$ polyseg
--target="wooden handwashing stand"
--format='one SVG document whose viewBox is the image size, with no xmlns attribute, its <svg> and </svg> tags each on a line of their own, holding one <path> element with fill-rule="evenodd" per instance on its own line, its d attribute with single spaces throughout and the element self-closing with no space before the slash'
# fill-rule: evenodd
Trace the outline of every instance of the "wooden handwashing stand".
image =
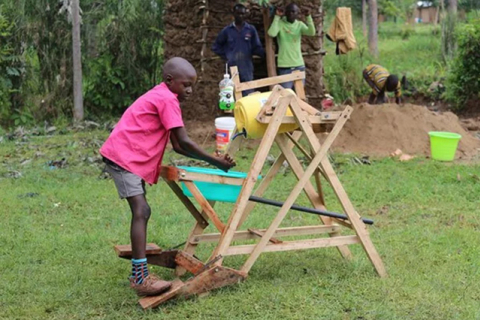
<svg viewBox="0 0 480 320">
<path fill-rule="evenodd" d="M 234 178 L 190 172 L 176 167 L 161 167 L 161 176 L 195 219 L 195 224 L 187 239 L 185 247 L 181 250 L 162 251 L 158 246 L 149 243 L 147 247 L 147 263 L 175 269 L 178 276 L 188 272 L 194 276 L 184 282 L 177 278 L 169 291 L 158 296 L 148 297 L 140 299 L 140 304 L 144 309 L 153 308 L 170 299 L 182 296 L 190 296 L 237 283 L 245 279 L 253 265 L 262 253 L 330 247 L 336 247 L 344 258 L 351 259 L 351 254 L 348 245 L 361 244 L 379 276 L 384 278 L 387 274 L 384 265 L 371 240 L 365 224 L 355 209 L 327 157 L 327 153 L 354 109 L 348 106 L 341 112 L 321 112 L 304 101 L 305 96 L 302 81 L 306 75 L 303 71 L 289 75 L 269 78 L 243 83 L 238 83 L 238 76 L 234 78 L 237 98 L 241 97 L 241 91 L 254 88 L 275 85 L 267 101 L 256 118 L 260 122 L 268 126 L 257 150 L 246 178 Z M 281 203 L 276 216 L 267 229 L 239 229 L 255 207 L 256 202 L 250 201 L 250 197 L 261 197 L 277 175 L 286 160 L 298 180 L 286 199 Z M 322 187 L 323 180 L 330 185 L 342 207 L 346 217 L 341 219 L 319 215 L 322 224 L 280 228 L 281 223 L 301 193 L 305 193 L 314 209 L 326 210 Z M 207 200 L 197 187 L 194 182 L 208 182 L 241 186 L 240 193 L 227 222 L 221 220 L 214 209 L 214 202 Z M 257 180 L 274 143 L 278 146 L 281 152 L 265 176 L 257 184 Z M 198 245 L 205 242 L 216 243 L 215 248 L 207 261 L 203 262 L 193 256 Z M 223 266 L 223 258 L 231 255 L 246 255 L 247 257 L 242 267 L 237 270 Z M 321 145 L 313 128 L 325 126 L 333 127 Z M 297 123 L 299 129 L 290 133 L 279 133 L 280 124 Z M 120 257 L 130 259 L 131 255 L 130 246 L 115 246 L 117 253 Z M 184 183 L 202 210 L 197 209 L 190 199 L 184 195 L 178 183 Z M 276 84 L 295 80 L 296 95 Z M 309 161 L 306 170 L 292 149 L 297 147 Z M 204 234 L 205 229 L 211 222 L 219 232 Z M 354 230 L 354 235 L 342 235 L 340 230 L 345 227 Z M 298 240 L 298 236 L 325 235 L 319 238 Z M 236 244 L 242 240 L 256 240 L 256 244 Z M 300 137 L 309 145 L 307 149 L 299 143 Z M 297 236 L 296 240 L 285 240 L 281 238 Z M 291 116 L 286 115 L 287 108 L 290 108 Z M 314 184 L 309 180 L 312 176 L 315 180 Z"/>
</svg>

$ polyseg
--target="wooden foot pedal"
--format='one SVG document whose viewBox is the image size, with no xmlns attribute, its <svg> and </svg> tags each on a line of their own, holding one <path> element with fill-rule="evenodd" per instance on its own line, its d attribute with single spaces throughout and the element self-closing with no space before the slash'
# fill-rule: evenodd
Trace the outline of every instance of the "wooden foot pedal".
<svg viewBox="0 0 480 320">
<path fill-rule="evenodd" d="M 139 303 L 143 309 L 147 309 L 154 308 L 171 299 L 182 296 L 188 297 L 210 291 L 214 289 L 220 288 L 225 286 L 232 285 L 244 280 L 246 276 L 236 270 L 220 266 L 216 266 L 202 272 L 201 273 L 185 282 L 185 283 L 178 279 L 174 280 L 170 290 L 158 296 L 147 297 L 140 299 Z"/>
<path fill-rule="evenodd" d="M 172 286 L 169 291 L 157 296 L 152 296 L 143 298 L 139 300 L 139 303 L 143 309 L 147 309 L 154 308 L 163 303 L 173 298 L 174 298 L 181 293 L 181 289 L 183 288 L 184 284 L 180 279 L 177 279 L 173 281 Z"/>
</svg>

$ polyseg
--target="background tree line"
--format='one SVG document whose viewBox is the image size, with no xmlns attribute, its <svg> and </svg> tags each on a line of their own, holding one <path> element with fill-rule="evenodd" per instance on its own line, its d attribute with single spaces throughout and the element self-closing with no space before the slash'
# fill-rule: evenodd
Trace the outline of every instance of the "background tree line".
<svg viewBox="0 0 480 320">
<path fill-rule="evenodd" d="M 73 97 L 71 0 L 3 0 L 0 6 L 0 124 L 5 126 L 20 125 L 61 117 L 72 118 Z M 117 115 L 147 88 L 158 82 L 161 76 L 162 52 L 162 22 L 163 0 L 81 0 L 81 30 L 84 101 L 86 116 L 91 119 L 111 115 Z"/>
<path fill-rule="evenodd" d="M 0 125 L 6 127 L 35 124 L 45 120 L 72 119 L 73 96 L 72 2 L 77 0 L 3 0 L 0 5 Z M 86 118 L 94 120 L 111 116 L 118 116 L 138 96 L 161 80 L 163 21 L 164 0 L 81 0 L 81 38 L 83 81 L 83 98 Z M 378 13 L 406 21 L 415 9 L 416 0 L 328 0 L 323 3 L 328 17 L 333 17 L 337 6 L 350 6 L 356 19 L 370 20 L 374 13 L 365 14 L 372 4 L 378 4 Z M 448 8 L 471 10 L 480 9 L 480 0 L 432 0 L 433 4 Z M 455 42 L 453 29 L 456 20 L 448 20 L 451 28 L 446 27 L 442 35 L 445 39 L 445 56 L 452 57 L 451 48 L 447 44 Z M 342 76 L 341 87 L 345 87 L 348 77 Z M 375 27 L 373 36 L 378 35 Z"/>
</svg>

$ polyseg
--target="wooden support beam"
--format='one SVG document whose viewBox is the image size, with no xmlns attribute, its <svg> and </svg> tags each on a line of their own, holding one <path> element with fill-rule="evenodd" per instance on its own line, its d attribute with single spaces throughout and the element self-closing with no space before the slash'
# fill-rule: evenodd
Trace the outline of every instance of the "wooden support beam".
<svg viewBox="0 0 480 320">
<path fill-rule="evenodd" d="M 245 179 L 241 178 L 235 178 L 218 175 L 206 174 L 197 173 L 191 172 L 181 169 L 179 169 L 179 175 L 180 173 L 179 181 L 187 181 L 204 182 L 221 184 L 232 185 L 242 185 Z"/>
<path fill-rule="evenodd" d="M 195 275 L 203 270 L 205 264 L 191 255 L 182 251 L 179 251 L 175 258 L 175 262 L 180 266 Z"/>
<path fill-rule="evenodd" d="M 272 20 L 269 15 L 269 8 L 262 8 L 263 21 L 265 34 L 265 49 L 266 53 L 267 71 L 268 77 L 273 77 L 277 75 L 276 68 L 275 57 L 275 53 L 273 43 L 273 39 L 269 36 L 268 31 L 270 27 Z M 272 87 L 269 88 L 272 89 Z"/>
<path fill-rule="evenodd" d="M 267 189 L 270 184 L 273 180 L 282 166 L 285 160 L 286 160 L 283 154 L 280 154 L 277 158 L 265 177 L 261 180 L 259 185 L 253 194 L 256 196 L 261 197 Z M 243 214 L 239 224 L 239 228 L 242 225 L 256 205 L 256 202 L 249 202 Z M 301 132 L 293 132 L 293 139 L 298 139 L 302 136 Z M 292 148 L 294 143 L 289 143 L 287 148 Z"/>
<path fill-rule="evenodd" d="M 265 234 L 247 259 L 240 271 L 247 273 L 251 268 L 260 255 L 275 231 L 283 220 L 296 199 L 307 183 L 321 161 L 324 159 L 336 136 L 339 132 L 335 135 L 330 134 L 325 141 L 323 146 L 321 148 L 305 171 L 304 175 L 299 180 L 284 203 L 284 204 L 270 226 L 265 233 Z M 297 108 L 291 110 L 297 117 L 304 112 L 297 107 Z M 303 128 L 308 125 L 311 131 L 311 125 L 305 121 L 307 120 L 299 121 Z M 296 101 L 296 99 L 291 99 L 290 104 L 291 108 L 294 105 L 291 103 Z M 278 116 L 280 118 L 284 113 Z M 275 120 L 279 119 L 274 117 Z M 221 255 L 224 255 L 223 251 Z M 342 125 L 343 128 L 344 121 Z"/>
<path fill-rule="evenodd" d="M 318 226 L 306 226 L 296 227 L 280 228 L 275 231 L 274 236 L 278 238 L 279 237 L 297 236 L 312 235 L 330 233 L 335 232 L 339 230 L 339 225 L 320 225 Z M 221 233 L 212 233 L 208 234 L 204 234 L 193 237 L 192 243 L 196 244 L 201 243 L 213 243 L 218 242 L 221 236 Z M 251 240 L 258 239 L 258 236 L 253 234 L 249 231 L 245 230 L 236 231 L 233 238 L 233 241 L 246 240 Z M 263 234 L 267 229 L 256 229 Z"/>
<path fill-rule="evenodd" d="M 225 226 L 218 216 L 217 215 L 212 207 L 209 203 L 204 197 L 193 182 L 189 181 L 184 181 L 185 184 L 196 200 L 202 208 L 203 212 L 205 212 L 212 222 L 221 233 L 224 230 Z"/>
<path fill-rule="evenodd" d="M 239 83 L 237 90 L 241 91 L 253 89 L 266 87 L 286 82 L 305 79 L 305 72 L 301 71 L 301 72 L 267 78 L 260 79 L 247 82 Z"/>
<path fill-rule="evenodd" d="M 185 196 L 183 192 L 180 188 L 176 183 L 172 181 L 166 180 L 167 185 L 168 185 L 188 210 L 199 224 L 204 228 L 205 228 L 209 225 L 207 221 L 208 217 L 206 216 L 204 212 L 199 212 L 195 206 L 190 200 L 189 198 Z"/>
<path fill-rule="evenodd" d="M 236 204 L 231 213 L 224 232 L 214 252 L 211 257 L 211 259 L 219 255 L 223 255 L 230 245 L 234 235 L 237 230 L 244 211 L 249 202 L 249 198 L 253 191 L 256 182 L 270 150 L 281 123 L 281 118 L 285 113 L 292 97 L 284 97 L 275 110 L 274 115 L 278 115 L 269 125 L 260 144 L 258 151 L 253 160 L 247 177 L 237 200 Z M 267 240 L 268 241 L 272 237 L 271 233 Z M 217 264 L 221 264 L 221 260 Z"/>
<path fill-rule="evenodd" d="M 253 234 L 260 238 L 264 235 L 264 232 L 257 229 L 255 229 L 249 228 L 248 231 Z M 273 237 L 269 239 L 269 241 L 275 244 L 278 244 L 284 242 L 276 238 Z"/>
<path fill-rule="evenodd" d="M 131 259 L 132 255 L 132 250 L 131 245 L 115 245 L 114 248 L 115 252 L 117 253 L 118 257 L 129 259 Z M 146 255 L 158 254 L 163 251 L 162 250 L 159 246 L 153 243 L 147 243 L 146 248 Z"/>
<path fill-rule="evenodd" d="M 370 238 L 367 228 L 354 208 L 350 200 L 328 159 L 321 156 L 326 145 L 333 143 L 333 141 L 340 132 L 354 109 L 347 106 L 339 119 L 325 141 L 323 146 L 318 149 L 319 143 L 311 127 L 302 116 L 296 101 L 292 101 L 290 105 L 293 113 L 299 118 L 298 123 L 314 150 L 318 150 L 316 155 L 312 161 L 308 168 L 320 164 L 338 199 L 343 208 L 345 213 L 349 218 L 354 230 L 358 236 L 363 247 L 379 276 L 384 278 L 387 274 L 384 265 Z"/>
<path fill-rule="evenodd" d="M 342 236 L 330 238 L 314 239 L 301 240 L 293 241 L 286 241 L 282 243 L 278 244 L 272 244 L 274 243 L 267 244 L 264 247 L 262 252 L 273 252 L 284 251 L 299 250 L 326 247 L 342 246 L 346 245 L 355 244 L 360 242 L 359 238 L 355 234 L 350 236 Z M 244 245 L 232 246 L 226 251 L 225 255 L 227 256 L 231 255 L 252 254 L 257 245 L 253 244 L 254 245 Z"/>
</svg>

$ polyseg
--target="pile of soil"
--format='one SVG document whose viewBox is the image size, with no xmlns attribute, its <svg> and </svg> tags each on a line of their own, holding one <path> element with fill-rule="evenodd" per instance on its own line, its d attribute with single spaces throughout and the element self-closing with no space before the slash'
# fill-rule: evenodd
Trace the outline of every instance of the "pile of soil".
<svg viewBox="0 0 480 320">
<path fill-rule="evenodd" d="M 415 155 L 430 155 L 429 131 L 445 131 L 459 133 L 462 137 L 459 143 L 456 155 L 458 159 L 469 159 L 478 154 L 480 149 L 480 140 L 462 127 L 461 123 L 456 115 L 450 112 L 441 113 L 432 111 L 422 106 L 407 104 L 401 106 L 394 104 L 374 105 L 362 104 L 355 106 L 350 119 L 334 143 L 332 149 L 337 152 L 350 152 L 376 156 L 388 156 L 398 148 L 405 153 Z"/>
</svg>

